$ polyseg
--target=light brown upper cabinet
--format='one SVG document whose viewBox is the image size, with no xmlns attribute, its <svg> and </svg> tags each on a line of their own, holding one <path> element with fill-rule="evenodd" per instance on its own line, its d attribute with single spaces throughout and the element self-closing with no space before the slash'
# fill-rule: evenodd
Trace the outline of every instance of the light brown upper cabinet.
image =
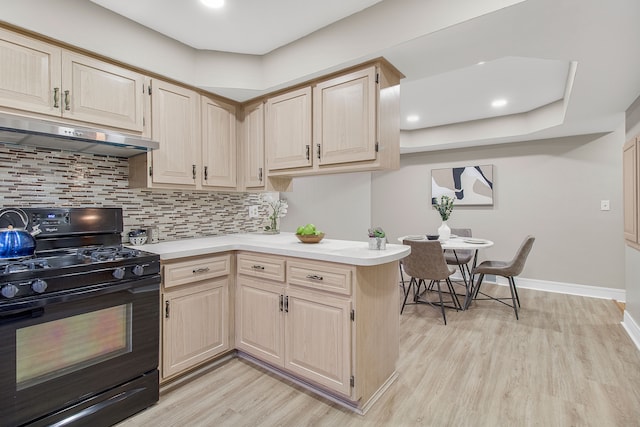
<svg viewBox="0 0 640 427">
<path fill-rule="evenodd" d="M 236 106 L 206 97 L 201 95 L 202 127 L 202 187 L 213 187 L 236 190 L 236 165 L 237 161 L 236 142 Z"/>
<path fill-rule="evenodd" d="M 630 246 L 640 249 L 640 175 L 639 171 L 640 167 L 640 137 L 636 137 L 624 144 L 623 151 L 623 188 L 624 210 L 624 233 L 625 239 Z"/>
<path fill-rule="evenodd" d="M 266 105 L 266 143 L 268 154 L 269 171 L 312 166 L 311 158 L 312 130 L 311 124 L 312 120 L 311 87 L 303 87 L 268 99 Z"/>
<path fill-rule="evenodd" d="M 60 108 L 61 100 L 61 48 L 8 31 L 0 27 L 0 105 L 7 107 L 49 115 L 59 116 L 61 112 Z"/>
<path fill-rule="evenodd" d="M 229 191 L 237 189 L 237 133 L 236 106 L 211 97 L 201 95 L 191 89 L 161 80 L 154 80 L 151 85 L 152 138 L 160 143 L 159 149 L 129 158 L 130 171 L 129 182 L 130 187 L 174 189 L 219 190 Z"/>
<path fill-rule="evenodd" d="M 139 73 L 120 67 L 6 30 L 0 28 L 0 105 L 14 109 L 117 128 L 142 134 L 144 130 L 144 76 Z"/>
<path fill-rule="evenodd" d="M 399 83 L 403 75 L 382 57 L 242 104 L 200 91 L 196 88 L 150 77 L 143 71 L 113 63 L 109 60 L 23 31 L 0 27 L 0 109 L 15 114 L 25 114 L 66 123 L 90 123 L 150 138 L 160 143 L 159 149 L 129 158 L 129 186 L 133 188 L 150 188 L 221 191 L 292 191 L 292 177 L 335 173 L 395 169 L 399 168 Z"/>
<path fill-rule="evenodd" d="M 375 160 L 377 143 L 376 118 L 377 93 L 376 88 L 376 70 L 374 66 L 369 68 L 319 83 L 313 88 L 314 118 L 313 129 L 314 141 L 318 165 L 328 165 L 359 161 L 366 161 Z"/>
<path fill-rule="evenodd" d="M 266 147 L 268 154 L 268 173 L 270 177 L 295 176 L 388 169 L 397 169 L 399 165 L 399 81 L 404 76 L 382 58 L 341 73 L 311 82 L 307 85 L 268 99 L 266 115 Z"/>
<path fill-rule="evenodd" d="M 129 158 L 129 186 L 135 188 L 175 188 L 194 189 L 198 187 L 200 176 L 200 143 L 201 139 L 200 118 L 200 95 L 195 91 L 161 80 L 153 80 L 151 84 L 152 138 L 160 143 L 159 149 Z"/>
<path fill-rule="evenodd" d="M 265 161 L 264 144 L 264 103 L 260 101 L 245 106 L 242 127 L 242 163 L 241 167 L 243 184 L 245 189 L 264 189 L 265 185 L 265 172 L 264 165 Z"/>
<path fill-rule="evenodd" d="M 62 116 L 71 119 L 100 124 L 113 127 L 142 132 L 143 128 L 143 92 L 144 76 L 140 74 L 88 57 L 71 52 L 63 50 L 62 55 Z"/>
</svg>

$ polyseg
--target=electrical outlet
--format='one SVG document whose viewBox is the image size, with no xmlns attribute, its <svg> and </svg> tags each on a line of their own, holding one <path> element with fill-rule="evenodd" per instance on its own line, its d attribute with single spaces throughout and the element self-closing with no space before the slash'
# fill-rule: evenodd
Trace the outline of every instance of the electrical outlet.
<svg viewBox="0 0 640 427">
<path fill-rule="evenodd" d="M 610 201 L 608 200 L 601 200 L 601 211 L 609 211 L 610 209 Z"/>
<path fill-rule="evenodd" d="M 258 205 L 253 205 L 249 206 L 249 217 L 252 218 L 258 217 Z"/>
</svg>

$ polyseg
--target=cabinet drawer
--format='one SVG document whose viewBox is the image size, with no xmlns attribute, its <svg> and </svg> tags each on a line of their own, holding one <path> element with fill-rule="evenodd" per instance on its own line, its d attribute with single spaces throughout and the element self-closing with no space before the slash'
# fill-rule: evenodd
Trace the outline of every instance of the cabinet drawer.
<svg viewBox="0 0 640 427">
<path fill-rule="evenodd" d="M 350 295 L 353 272 L 352 268 L 343 265 L 308 261 L 288 261 L 288 283 L 295 285 L 324 290 L 340 294 Z"/>
<path fill-rule="evenodd" d="M 284 282 L 285 278 L 285 260 L 282 258 L 263 255 L 245 254 L 238 254 L 237 261 L 237 269 L 239 274 L 255 277 L 260 277 L 276 281 Z"/>
<path fill-rule="evenodd" d="M 230 274 L 230 254 L 220 256 L 210 256 L 194 258 L 164 265 L 163 270 L 163 282 L 164 288 L 168 288 L 198 281 L 226 275 Z"/>
</svg>

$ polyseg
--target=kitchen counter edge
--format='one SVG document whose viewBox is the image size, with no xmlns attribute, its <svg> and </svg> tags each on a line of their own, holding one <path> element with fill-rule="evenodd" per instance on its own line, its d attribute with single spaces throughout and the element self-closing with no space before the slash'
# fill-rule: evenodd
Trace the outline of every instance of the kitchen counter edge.
<svg viewBox="0 0 640 427">
<path fill-rule="evenodd" d="M 380 265 L 399 260 L 409 255 L 411 249 L 407 246 L 394 244 L 386 244 L 387 250 L 368 250 L 368 242 L 329 239 L 325 238 L 317 244 L 306 244 L 299 242 L 294 233 L 283 233 L 272 235 L 257 233 L 247 233 L 186 239 L 134 246 L 128 245 L 129 247 L 154 253 L 159 255 L 161 260 L 167 261 L 187 257 L 233 251 L 247 251 L 315 260 L 362 266 L 371 266 Z"/>
</svg>

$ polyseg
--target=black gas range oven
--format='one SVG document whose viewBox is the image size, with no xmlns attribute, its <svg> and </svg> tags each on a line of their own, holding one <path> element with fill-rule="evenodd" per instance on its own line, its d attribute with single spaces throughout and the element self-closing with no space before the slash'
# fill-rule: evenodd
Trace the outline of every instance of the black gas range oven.
<svg viewBox="0 0 640 427">
<path fill-rule="evenodd" d="M 110 426 L 158 401 L 159 301 L 160 272 L 159 255 L 121 246 L 121 237 L 123 229 L 122 210 L 118 208 L 23 208 L 30 221 L 26 230 L 39 226 L 42 231 L 36 238 L 35 254 L 31 257 L 16 259 L 0 259 L 0 426 L 87 426 Z M 0 228 L 5 228 L 12 215 L 3 215 Z"/>
</svg>

